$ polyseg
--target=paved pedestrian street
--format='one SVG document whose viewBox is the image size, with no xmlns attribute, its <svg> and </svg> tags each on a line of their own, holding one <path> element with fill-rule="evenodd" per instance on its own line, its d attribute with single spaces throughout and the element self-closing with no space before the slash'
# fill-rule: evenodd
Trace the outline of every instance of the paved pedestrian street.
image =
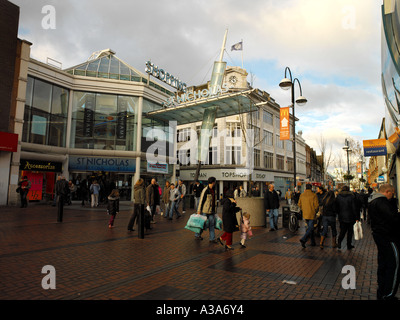
<svg viewBox="0 0 400 320">
<path fill-rule="evenodd" d="M 28 208 L 2 207 L 0 217 L 0 300 L 120 300 L 159 301 L 152 312 L 165 312 L 162 301 L 222 301 L 236 304 L 240 301 L 263 300 L 293 301 L 376 300 L 376 289 L 377 251 L 368 225 L 364 223 L 364 238 L 356 242 L 353 250 L 331 248 L 331 238 L 326 239 L 323 251 L 319 246 L 302 248 L 298 240 L 304 232 L 303 225 L 295 235 L 283 228 L 279 217 L 280 229 L 272 232 L 263 227 L 253 227 L 254 238 L 247 240 L 245 249 L 239 246 L 240 234 L 235 231 L 233 239 L 234 250 L 226 251 L 219 243 L 209 243 L 207 230 L 203 234 L 204 240 L 194 240 L 194 233 L 184 228 L 192 211 L 187 211 L 182 218 L 170 221 L 158 215 L 152 230 L 147 231 L 144 239 L 139 239 L 137 231 L 129 232 L 127 226 L 132 210 L 129 202 L 121 203 L 121 212 L 117 215 L 114 229 L 109 229 L 105 206 L 81 208 L 78 203 L 65 207 L 63 223 L 56 223 L 56 208 L 46 204 L 30 204 Z"/>
</svg>

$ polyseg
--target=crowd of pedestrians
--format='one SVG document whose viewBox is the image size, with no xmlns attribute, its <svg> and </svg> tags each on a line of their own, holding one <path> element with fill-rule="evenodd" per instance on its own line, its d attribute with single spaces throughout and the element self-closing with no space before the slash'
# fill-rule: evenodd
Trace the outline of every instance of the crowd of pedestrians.
<svg viewBox="0 0 400 320">
<path fill-rule="evenodd" d="M 317 187 L 314 193 L 311 184 L 306 184 L 304 192 L 287 190 L 284 198 L 289 205 L 295 203 L 300 208 L 306 229 L 299 241 L 303 249 L 310 240 L 310 246 L 316 246 L 316 236 L 320 237 L 319 247 L 324 250 L 326 238 L 331 235 L 331 248 L 342 250 L 344 239 L 348 250 L 354 249 L 354 227 L 357 222 L 362 221 L 371 226 L 373 238 L 378 250 L 378 267 L 377 274 L 378 282 L 377 299 L 395 299 L 400 281 L 400 233 L 400 219 L 394 187 L 389 184 L 384 184 L 374 191 L 370 188 L 366 191 L 357 192 L 351 191 L 348 186 L 344 186 L 339 190 L 335 191 Z M 227 251 L 232 249 L 233 232 L 240 231 L 240 248 L 246 248 L 245 242 L 252 233 L 250 223 L 250 215 L 237 206 L 236 199 L 248 196 L 241 185 L 235 190 L 225 190 L 223 196 L 219 203 L 216 188 L 216 178 L 210 177 L 205 186 L 196 180 L 192 187 L 195 213 L 204 217 L 204 227 L 195 233 L 195 240 L 203 240 L 202 233 L 208 229 L 209 243 L 220 243 Z M 142 178 L 135 183 L 133 190 L 134 194 L 133 211 L 127 227 L 128 231 L 135 231 L 134 226 L 147 229 L 152 229 L 152 224 L 156 223 L 154 217 L 159 213 L 169 220 L 180 219 L 186 210 L 185 199 L 187 188 L 182 179 L 176 184 L 167 181 L 163 190 L 154 177 L 146 187 Z M 58 176 L 55 187 L 55 203 L 57 207 L 57 222 L 63 222 L 63 208 L 65 204 L 71 204 L 72 194 L 79 193 L 78 200 L 89 202 L 89 193 L 91 207 L 96 208 L 99 204 L 102 187 L 95 178 L 90 182 L 80 179 L 75 183 L 66 180 L 64 176 Z M 273 184 L 269 184 L 264 194 L 265 221 L 269 218 L 270 231 L 278 231 L 278 220 L 281 198 Z M 110 217 L 108 224 L 109 228 L 113 228 L 116 217 L 119 212 L 120 193 L 114 184 L 106 197 L 107 211 Z M 21 208 L 28 207 L 27 195 L 31 186 L 29 179 L 25 176 L 19 181 L 17 190 L 21 198 Z M 216 237 L 217 213 L 218 204 L 222 207 L 222 234 Z M 237 220 L 237 214 L 240 210 L 240 221 Z M 256 190 L 251 190 L 253 195 Z M 337 221 L 339 226 L 337 231 Z"/>
</svg>

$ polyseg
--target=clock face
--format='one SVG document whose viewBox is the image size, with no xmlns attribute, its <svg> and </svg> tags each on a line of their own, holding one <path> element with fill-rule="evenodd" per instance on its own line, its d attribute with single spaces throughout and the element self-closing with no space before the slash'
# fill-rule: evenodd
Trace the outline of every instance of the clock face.
<svg viewBox="0 0 400 320">
<path fill-rule="evenodd" d="M 233 84 L 234 84 L 238 81 L 237 80 L 236 76 L 231 76 L 229 79 L 229 81 Z"/>
</svg>

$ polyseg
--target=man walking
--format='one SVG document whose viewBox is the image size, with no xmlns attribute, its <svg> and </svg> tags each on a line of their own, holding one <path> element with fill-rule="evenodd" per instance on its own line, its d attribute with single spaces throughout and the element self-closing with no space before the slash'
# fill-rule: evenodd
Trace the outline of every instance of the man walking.
<svg viewBox="0 0 400 320">
<path fill-rule="evenodd" d="M 302 247 L 305 248 L 305 245 L 310 237 L 311 242 L 311 246 L 316 246 L 314 235 L 314 224 L 317 213 L 319 209 L 319 204 L 317 195 L 311 190 L 313 185 L 307 183 L 306 189 L 302 195 L 301 193 L 298 203 L 298 205 L 302 211 L 303 217 L 307 225 L 307 229 L 305 234 L 300 240 Z"/>
<path fill-rule="evenodd" d="M 154 218 L 156 211 L 157 204 L 158 205 L 160 205 L 160 195 L 158 185 L 155 178 L 153 178 L 150 185 L 146 187 L 146 202 L 147 206 L 150 206 L 151 212 L 151 223 L 155 223 Z"/>
<path fill-rule="evenodd" d="M 180 203 L 182 203 L 182 211 L 183 215 L 185 213 L 185 209 L 186 205 L 185 204 L 186 186 L 183 182 L 183 180 L 179 179 L 178 186 L 178 190 L 180 193 L 180 198 L 177 203 L 177 210 L 179 207 Z"/>
<path fill-rule="evenodd" d="M 217 196 L 215 188 L 216 182 L 216 178 L 211 176 L 208 180 L 208 186 L 204 188 L 201 194 L 198 208 L 197 209 L 197 213 L 203 215 L 207 217 L 207 221 L 209 228 L 209 241 L 217 244 L 217 240 L 215 238 L 215 215 L 217 207 Z M 203 229 L 200 232 L 195 234 L 195 238 L 199 240 L 204 240 L 201 236 Z"/>
<path fill-rule="evenodd" d="M 399 264 L 399 258 L 400 238 L 399 234 L 400 222 L 400 215 L 398 212 L 396 201 L 392 199 L 395 191 L 393 187 L 389 184 L 385 184 L 380 187 L 378 192 L 373 195 L 369 201 L 368 208 L 368 213 L 370 217 L 372 233 L 373 237 L 378 249 L 378 263 L 377 278 L 378 282 L 377 297 L 378 300 L 398 300 L 395 296 L 398 289 L 400 279 Z"/>
<path fill-rule="evenodd" d="M 193 187 L 194 199 L 194 206 L 195 210 L 197 210 L 201 194 L 201 193 L 204 188 L 204 186 L 198 181 L 200 180 L 196 180 L 196 181 Z"/>
<path fill-rule="evenodd" d="M 61 179 L 57 180 L 56 184 L 57 204 L 57 222 L 62 222 L 63 220 L 63 211 L 64 203 L 66 203 L 68 196 L 70 190 L 69 189 L 68 183 L 65 178 L 66 177 L 62 176 Z"/>
<path fill-rule="evenodd" d="M 264 205 L 266 210 L 266 214 L 269 215 L 270 221 L 270 231 L 273 231 L 278 230 L 278 218 L 279 212 L 280 202 L 278 194 L 274 189 L 274 185 L 273 184 L 269 184 L 268 189 L 265 193 L 264 196 Z M 267 226 L 267 221 L 266 224 Z"/>
<path fill-rule="evenodd" d="M 350 191 L 348 186 L 344 186 L 337 196 L 336 201 L 338 216 L 340 227 L 340 231 L 338 239 L 338 249 L 341 249 L 341 243 L 347 233 L 347 249 L 350 250 L 355 247 L 352 244 L 352 239 L 354 231 L 354 225 L 356 221 L 360 220 L 360 211 L 357 212 L 355 195 Z"/>
<path fill-rule="evenodd" d="M 291 202 L 293 195 L 293 194 L 290 188 L 289 187 L 285 195 L 285 199 L 290 207 L 291 204 Z"/>
</svg>

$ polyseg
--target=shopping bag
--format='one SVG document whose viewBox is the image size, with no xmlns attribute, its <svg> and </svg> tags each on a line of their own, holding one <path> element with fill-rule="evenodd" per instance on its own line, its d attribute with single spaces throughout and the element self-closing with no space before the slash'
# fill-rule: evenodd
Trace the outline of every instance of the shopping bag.
<svg viewBox="0 0 400 320">
<path fill-rule="evenodd" d="M 361 240 L 363 238 L 363 234 L 361 222 L 359 221 L 357 221 L 354 225 L 353 227 L 355 240 Z"/>
<path fill-rule="evenodd" d="M 161 213 L 161 209 L 160 205 L 157 205 L 156 208 L 156 214 L 160 214 Z"/>
<path fill-rule="evenodd" d="M 222 219 L 217 215 L 219 214 L 215 214 L 215 228 L 219 230 L 222 230 Z"/>
<path fill-rule="evenodd" d="M 188 222 L 187 222 L 186 226 L 191 227 L 197 228 L 204 229 L 204 225 L 207 219 L 205 216 L 198 214 L 192 214 L 189 218 Z"/>
<path fill-rule="evenodd" d="M 183 228 L 187 229 L 196 233 L 200 233 L 202 229 L 201 228 L 193 227 L 187 225 Z"/>
</svg>

